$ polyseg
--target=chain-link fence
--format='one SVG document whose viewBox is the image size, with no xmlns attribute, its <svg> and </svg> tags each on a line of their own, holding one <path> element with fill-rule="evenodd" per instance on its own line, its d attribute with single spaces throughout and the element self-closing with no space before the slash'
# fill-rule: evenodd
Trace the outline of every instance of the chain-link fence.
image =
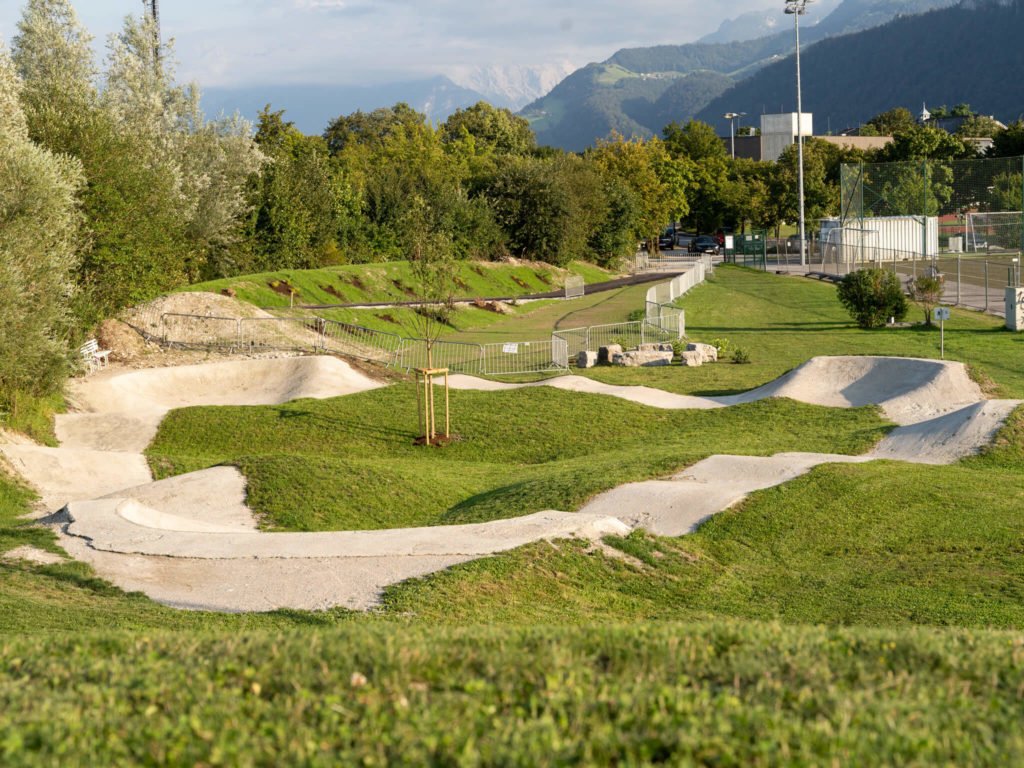
<svg viewBox="0 0 1024 768">
<path fill-rule="evenodd" d="M 908 278 L 926 271 L 944 276 L 945 301 L 991 311 L 1003 311 L 1005 287 L 1019 283 L 1019 265 L 1024 242 L 1024 157 L 843 165 L 841 176 L 841 218 L 823 221 L 819 241 L 821 270 L 837 274 L 871 266 L 889 269 Z"/>
</svg>

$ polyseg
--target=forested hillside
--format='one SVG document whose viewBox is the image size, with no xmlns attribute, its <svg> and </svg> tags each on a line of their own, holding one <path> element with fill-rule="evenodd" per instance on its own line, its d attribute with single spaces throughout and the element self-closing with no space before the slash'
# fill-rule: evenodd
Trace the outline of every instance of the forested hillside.
<svg viewBox="0 0 1024 768">
<path fill-rule="evenodd" d="M 525 107 L 520 114 L 529 119 L 540 143 L 578 152 L 614 131 L 627 136 L 647 137 L 658 135 L 669 121 L 684 123 L 697 114 L 714 125 L 721 122 L 722 109 L 713 115 L 705 107 L 733 85 L 794 51 L 794 35 L 789 23 L 781 24 L 777 33 L 747 41 L 623 49 L 602 63 L 590 64 L 569 76 L 546 96 Z M 833 12 L 813 26 L 806 20 L 801 39 L 805 46 L 824 39 L 883 24 L 900 14 L 911 15 L 951 5 L 955 0 L 845 0 Z M 756 112 L 732 105 L 726 111 Z M 814 18 L 817 8 L 811 5 L 806 19 Z M 787 21 L 793 17 L 783 16 L 780 2 L 779 15 Z M 778 98 L 764 103 L 778 105 Z"/>
<path fill-rule="evenodd" d="M 1019 0 L 980 0 L 972 3 L 896 20 L 876 29 L 823 41 L 805 50 L 802 59 L 804 109 L 815 114 L 815 129 L 820 132 L 830 123 L 833 131 L 860 124 L 875 114 L 898 105 L 946 105 L 966 102 L 979 111 L 1010 122 L 1024 113 L 1024 82 L 1017 75 L 1024 66 L 1024 51 L 1019 42 L 1024 23 L 1024 4 Z M 711 101 L 698 115 L 699 120 L 717 118 L 724 108 L 758 114 L 764 109 L 774 111 L 780 103 L 787 109 L 796 109 L 793 61 L 786 60 L 767 67 Z"/>
</svg>

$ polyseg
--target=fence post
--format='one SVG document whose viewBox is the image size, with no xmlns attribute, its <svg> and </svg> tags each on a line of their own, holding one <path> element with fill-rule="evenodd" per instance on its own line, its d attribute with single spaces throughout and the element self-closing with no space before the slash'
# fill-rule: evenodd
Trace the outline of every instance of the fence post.
<svg viewBox="0 0 1024 768">
<path fill-rule="evenodd" d="M 242 319 L 238 318 L 236 322 L 236 341 L 235 348 L 240 350 L 242 347 Z"/>
<path fill-rule="evenodd" d="M 984 310 L 987 314 L 989 310 L 989 261 L 984 261 L 984 293 L 985 303 Z"/>
<path fill-rule="evenodd" d="M 957 299 L 956 304 L 958 307 L 961 303 L 961 257 L 959 254 L 957 257 Z"/>
</svg>

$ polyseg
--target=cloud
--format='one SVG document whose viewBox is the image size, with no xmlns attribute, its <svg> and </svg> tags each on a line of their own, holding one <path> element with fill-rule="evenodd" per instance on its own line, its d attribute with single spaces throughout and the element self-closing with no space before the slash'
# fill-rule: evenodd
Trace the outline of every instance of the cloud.
<svg viewBox="0 0 1024 768">
<path fill-rule="evenodd" d="M 430 75 L 470 67 L 514 66 L 527 67 L 567 61 L 576 66 L 605 59 L 622 47 L 687 43 L 717 28 L 722 19 L 755 9 L 780 9 L 781 0 L 736 0 L 728 3 L 689 0 L 519 0 L 341 0 L 179 0 L 161 5 L 164 34 L 176 38 L 180 75 L 208 85 L 303 82 L 370 83 Z M 126 6 L 109 0 L 72 0 L 98 41 L 119 27 Z M 20 13 L 19 2 L 0 3 L 0 30 L 12 30 Z"/>
</svg>

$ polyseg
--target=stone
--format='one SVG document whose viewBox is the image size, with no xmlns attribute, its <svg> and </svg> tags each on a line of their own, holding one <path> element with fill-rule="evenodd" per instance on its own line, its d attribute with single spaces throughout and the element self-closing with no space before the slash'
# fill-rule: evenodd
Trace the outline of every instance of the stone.
<svg viewBox="0 0 1024 768">
<path fill-rule="evenodd" d="M 596 352 L 587 350 L 578 352 L 576 363 L 577 368 L 585 369 L 593 367 L 597 364 L 598 356 Z"/>
<path fill-rule="evenodd" d="M 714 346 L 709 344 L 697 343 L 687 343 L 687 352 L 699 352 L 704 358 L 703 362 L 717 362 L 718 358 L 718 349 Z"/>
<path fill-rule="evenodd" d="M 706 358 L 702 352 L 694 350 L 683 352 L 680 357 L 680 361 L 681 365 L 689 367 L 700 367 L 704 363 Z"/>
<path fill-rule="evenodd" d="M 612 360 L 613 364 L 628 367 L 650 367 L 670 365 L 674 354 L 670 351 L 640 350 L 634 350 L 621 353 L 614 356 Z"/>
<path fill-rule="evenodd" d="M 611 344 L 599 348 L 598 359 L 599 363 L 611 364 L 615 355 L 622 354 L 623 350 L 622 346 L 618 344 Z"/>
<path fill-rule="evenodd" d="M 671 343 L 663 342 L 659 343 L 645 343 L 638 346 L 639 351 L 652 352 L 650 351 L 663 352 L 670 352 L 674 351 Z"/>
</svg>

